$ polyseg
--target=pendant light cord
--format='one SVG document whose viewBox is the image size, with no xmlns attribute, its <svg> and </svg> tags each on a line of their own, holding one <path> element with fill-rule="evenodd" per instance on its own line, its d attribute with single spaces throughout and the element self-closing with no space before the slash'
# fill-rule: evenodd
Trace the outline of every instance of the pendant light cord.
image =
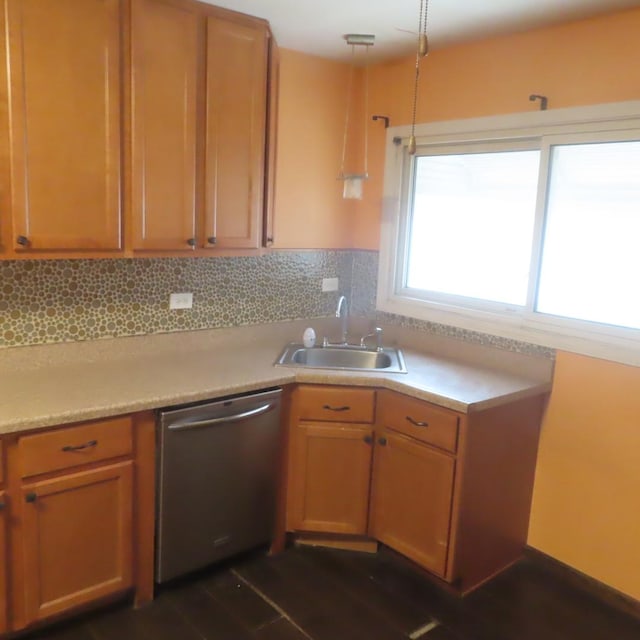
<svg viewBox="0 0 640 640">
<path fill-rule="evenodd" d="M 351 103 L 351 97 L 353 81 L 354 71 L 355 45 L 351 45 L 351 62 L 349 76 L 347 96 L 347 100 L 344 129 L 342 155 L 341 169 L 339 178 L 343 178 L 345 174 L 345 167 L 346 155 L 347 141 Z"/>
</svg>

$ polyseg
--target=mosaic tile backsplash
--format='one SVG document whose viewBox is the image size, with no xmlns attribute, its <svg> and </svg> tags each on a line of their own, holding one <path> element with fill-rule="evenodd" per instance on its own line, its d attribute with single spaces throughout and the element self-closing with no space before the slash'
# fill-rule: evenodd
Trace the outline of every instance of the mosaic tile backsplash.
<svg viewBox="0 0 640 640">
<path fill-rule="evenodd" d="M 0 261 L 0 348 L 4 347 L 233 326 L 333 316 L 339 294 L 347 295 L 352 315 L 367 316 L 382 323 L 395 324 L 417 331 L 444 336 L 515 352 L 553 358 L 554 350 L 504 338 L 375 311 L 378 262 L 378 253 L 373 251 L 323 251 L 281 251 L 254 257 L 214 258 L 194 258 Z M 188 310 L 169 310 L 169 294 L 173 292 L 193 292 L 193 308 Z M 321 292 L 321 279 L 339 277 L 339 292 Z"/>
<path fill-rule="evenodd" d="M 373 312 L 377 277 L 377 254 L 373 252 L 329 251 L 282 251 L 254 257 L 70 260 L 0 261 L 0 347 L 94 339 L 98 338 L 243 325 L 333 315 L 338 295 L 343 293 L 350 298 L 353 313 L 363 315 Z M 173 292 L 193 292 L 193 308 L 189 310 L 169 310 L 169 294 Z M 321 292 L 321 279 L 336 276 L 340 281 L 340 292 L 326 293 Z M 354 263 L 357 267 L 358 293 L 352 292 Z"/>
</svg>

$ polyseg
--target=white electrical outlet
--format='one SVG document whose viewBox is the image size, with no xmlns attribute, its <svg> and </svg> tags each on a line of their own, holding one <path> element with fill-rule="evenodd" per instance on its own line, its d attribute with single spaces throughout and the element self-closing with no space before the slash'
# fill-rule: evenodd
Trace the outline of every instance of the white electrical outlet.
<svg viewBox="0 0 640 640">
<path fill-rule="evenodd" d="M 339 287 L 339 280 L 336 276 L 336 278 L 323 278 L 322 283 L 322 292 L 328 292 L 337 291 Z"/>
<path fill-rule="evenodd" d="M 193 305 L 193 293 L 170 293 L 169 309 L 191 309 Z"/>
</svg>

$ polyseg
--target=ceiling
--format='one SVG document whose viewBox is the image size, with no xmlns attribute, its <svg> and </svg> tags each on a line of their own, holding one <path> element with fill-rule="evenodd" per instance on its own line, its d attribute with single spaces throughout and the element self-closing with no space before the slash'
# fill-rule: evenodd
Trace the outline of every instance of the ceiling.
<svg viewBox="0 0 640 640">
<path fill-rule="evenodd" d="M 370 52 L 371 59 L 378 60 L 398 57 L 411 53 L 415 47 L 415 37 L 408 32 L 417 31 L 420 0 L 205 0 L 209 3 L 267 19 L 280 46 L 328 58 L 349 59 L 350 51 L 343 38 L 346 33 L 375 34 L 375 45 Z M 533 27 L 562 22 L 640 6 L 640 0 L 430 0 L 428 14 L 428 33 L 431 48 L 437 48 L 461 41 L 525 30 Z"/>
</svg>

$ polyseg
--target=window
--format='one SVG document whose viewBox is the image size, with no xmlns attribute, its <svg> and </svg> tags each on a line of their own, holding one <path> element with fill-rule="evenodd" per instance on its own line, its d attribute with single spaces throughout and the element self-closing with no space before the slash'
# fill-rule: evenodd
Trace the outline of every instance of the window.
<svg viewBox="0 0 640 640">
<path fill-rule="evenodd" d="M 640 364 L 640 107 L 640 103 L 628 103 L 417 126 L 418 150 L 413 158 L 406 153 L 407 128 L 389 130 L 385 179 L 385 210 L 380 259 L 378 308 L 385 311 Z"/>
</svg>

